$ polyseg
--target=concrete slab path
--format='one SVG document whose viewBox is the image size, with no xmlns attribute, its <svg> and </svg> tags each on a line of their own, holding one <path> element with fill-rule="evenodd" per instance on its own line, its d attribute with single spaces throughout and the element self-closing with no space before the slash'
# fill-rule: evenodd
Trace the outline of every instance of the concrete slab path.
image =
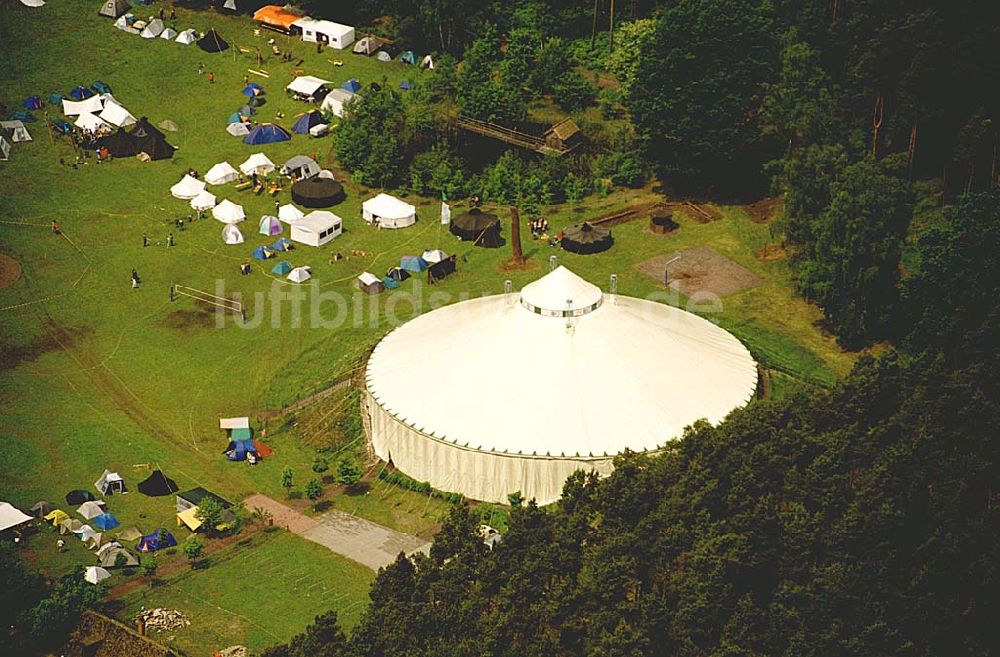
<svg viewBox="0 0 1000 657">
<path fill-rule="evenodd" d="M 244 506 L 250 511 L 261 508 L 271 513 L 275 524 L 325 547 L 336 553 L 376 570 L 393 562 L 400 552 L 410 555 L 416 552 L 429 552 L 431 543 L 418 537 L 402 533 L 334 509 L 313 518 L 307 516 L 265 495 L 255 494 L 244 500 Z"/>
</svg>

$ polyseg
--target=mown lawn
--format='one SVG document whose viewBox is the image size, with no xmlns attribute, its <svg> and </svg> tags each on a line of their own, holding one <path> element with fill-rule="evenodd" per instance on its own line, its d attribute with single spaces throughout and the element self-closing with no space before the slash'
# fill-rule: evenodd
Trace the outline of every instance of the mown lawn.
<svg viewBox="0 0 1000 657">
<path fill-rule="evenodd" d="M 422 221 L 404 231 L 377 231 L 362 223 L 359 203 L 374 193 L 349 183 L 347 200 L 334 209 L 345 221 L 345 234 L 323 249 L 300 247 L 286 256 L 293 264 L 313 267 L 314 284 L 296 287 L 258 267 L 251 277 L 238 276 L 238 268 L 256 245 L 274 241 L 257 234 L 257 221 L 275 202 L 227 187 L 211 191 L 245 206 L 244 245 L 226 247 L 220 237 L 222 225 L 210 218 L 175 232 L 176 247 L 163 245 L 175 218 L 189 215 L 188 203 L 170 197 L 169 188 L 190 167 L 202 172 L 223 159 L 236 166 L 260 149 L 278 164 L 301 152 L 332 166 L 329 140 L 295 136 L 291 141 L 253 149 L 225 132 L 227 117 L 243 103 L 243 75 L 256 64 L 236 48 L 214 55 L 159 39 L 147 40 L 115 30 L 109 20 L 97 17 L 97 0 L 83 0 L 29 9 L 14 1 L 0 5 L 1 101 L 12 110 L 28 95 L 63 91 L 101 79 L 134 115 L 175 121 L 181 129 L 167 138 L 180 148 L 172 160 L 150 163 L 127 160 L 71 168 L 58 163 L 72 152 L 65 143 L 51 140 L 40 122 L 28 125 L 36 141 L 15 145 L 10 161 L 0 163 L 0 251 L 20 261 L 25 274 L 0 296 L 0 497 L 26 508 L 41 498 L 56 503 L 72 488 L 90 488 L 105 467 L 121 472 L 132 487 L 147 474 L 146 464 L 158 464 L 184 488 L 202 485 L 234 501 L 255 491 L 281 498 L 280 470 L 292 466 L 298 488 L 310 478 L 316 443 L 297 424 L 267 426 L 277 456 L 255 467 L 225 462 L 218 416 L 248 415 L 256 419 L 352 372 L 362 355 L 392 326 L 387 313 L 402 319 L 463 297 L 500 292 L 509 277 L 517 288 L 544 273 L 551 247 L 525 239 L 529 267 L 508 272 L 501 266 L 510 249 L 482 250 L 457 242 L 438 221 L 438 200 L 413 198 Z M 782 393 L 805 382 L 826 383 L 847 372 L 854 360 L 817 328 L 820 311 L 793 295 L 786 263 L 754 257 L 770 239 L 768 225 L 756 224 L 739 208 L 721 208 L 723 219 L 705 225 L 680 217 L 681 228 L 669 237 L 649 236 L 642 221 L 615 227 L 616 247 L 591 258 L 558 252 L 560 261 L 601 286 L 616 272 L 621 293 L 645 297 L 661 286 L 634 266 L 655 256 L 706 244 L 759 275 L 762 284 L 724 298 L 724 311 L 711 317 L 743 340 L 764 365 L 785 372 L 776 388 Z M 274 634 L 286 637 L 330 604 L 330 598 L 275 593 L 267 587 L 284 578 L 243 568 L 242 555 L 166 586 L 154 594 L 183 596 L 209 638 L 264 646 Z M 269 93 L 258 118 L 271 121 L 281 111 L 286 128 L 304 107 L 281 92 L 296 69 L 341 83 L 351 77 L 393 85 L 425 75 L 411 66 L 325 52 L 279 37 L 279 44 L 305 59 L 301 66 L 264 62 L 271 78 L 254 77 Z M 366 494 L 334 494 L 332 505 L 407 532 L 430 535 L 448 508 L 442 501 L 374 483 Z M 397 292 L 363 298 L 354 288 L 354 276 L 366 270 L 381 274 L 402 255 L 439 247 L 460 256 L 459 273 L 432 289 L 413 279 Z M 173 498 L 151 499 L 134 493 L 109 500 L 111 509 L 123 522 L 147 530 L 173 525 Z M 215 316 L 188 298 L 170 302 L 167 291 L 174 282 L 245 300 L 251 318 L 247 327 L 230 319 L 218 329 Z M 270 550 L 284 563 L 310 562 L 307 578 L 329 567 L 332 577 L 351 568 L 329 565 L 334 556 L 291 535 L 247 550 L 246 560 Z M 178 27 L 215 28 L 233 45 L 253 49 L 272 36 L 255 37 L 249 19 L 178 9 Z M 548 211 L 554 228 L 650 199 L 650 191 L 625 191 Z M 52 575 L 91 561 L 82 550 L 52 554 L 53 535 L 40 534 L 34 561 Z M 368 580 L 358 575 L 355 586 L 343 586 L 342 609 L 359 610 Z M 320 413 L 355 413 L 357 408 L 333 400 Z M 232 611 L 254 623 L 230 622 L 211 605 Z M 134 266 L 144 280 L 139 290 L 130 289 L 129 274 Z M 319 328 L 309 317 L 316 303 L 328 325 Z M 217 74 L 215 85 L 197 72 L 199 62 Z M 61 222 L 65 238 L 50 234 L 51 220 Z M 291 201 L 287 189 L 277 197 L 282 204 Z M 191 628 L 192 646 L 203 635 Z M 154 244 L 142 248 L 144 232 Z"/>
</svg>

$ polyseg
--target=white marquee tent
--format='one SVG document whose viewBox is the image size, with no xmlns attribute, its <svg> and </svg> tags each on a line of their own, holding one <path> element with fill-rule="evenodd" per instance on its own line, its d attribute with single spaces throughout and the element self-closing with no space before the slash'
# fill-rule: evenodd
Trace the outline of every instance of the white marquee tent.
<svg viewBox="0 0 1000 657">
<path fill-rule="evenodd" d="M 312 246 L 318 247 L 327 244 L 342 233 L 342 219 L 331 212 L 322 210 L 317 210 L 312 212 L 295 222 L 290 224 L 290 237 L 293 241 Z"/>
<path fill-rule="evenodd" d="M 286 90 L 307 97 L 313 97 L 322 89 L 327 85 L 332 84 L 331 81 L 326 80 L 310 75 L 303 75 L 293 79 L 291 83 L 286 86 Z"/>
<path fill-rule="evenodd" d="M 73 116 L 88 113 L 99 113 L 103 108 L 103 102 L 101 97 L 95 95 L 81 101 L 74 101 L 66 99 L 62 99 L 62 111 L 65 116 Z"/>
<path fill-rule="evenodd" d="M 292 24 L 301 30 L 303 42 L 325 42 L 331 47 L 337 49 L 345 49 L 355 41 L 355 29 L 350 26 L 326 20 L 318 20 L 306 16 Z"/>
<path fill-rule="evenodd" d="M 211 167 L 205 175 L 204 179 L 208 184 L 215 185 L 224 184 L 238 180 L 239 173 L 234 167 L 227 162 L 223 161 Z"/>
<path fill-rule="evenodd" d="M 395 229 L 408 227 L 414 224 L 416 220 L 416 209 L 413 205 L 406 203 L 395 197 L 384 193 L 380 194 L 362 203 L 363 216 L 366 221 L 381 228 Z"/>
<path fill-rule="evenodd" d="M 561 266 L 515 293 L 494 295 L 456 303 L 419 316 L 391 332 L 375 348 L 366 368 L 365 421 L 375 453 L 414 479 L 479 500 L 502 502 L 515 490 L 544 504 L 559 499 L 565 478 L 578 469 L 610 474 L 615 456 L 625 450 L 655 453 L 683 434 L 685 428 L 701 418 L 715 424 L 754 398 L 758 369 L 749 351 L 731 334 L 699 316 L 661 303 L 605 293 Z M 449 363 L 447 376 L 436 377 L 431 385 L 411 385 L 414 378 L 439 370 L 442 362 Z M 544 385 L 544 394 L 526 394 L 526 386 Z"/>
<path fill-rule="evenodd" d="M 245 162 L 240 165 L 240 170 L 247 176 L 251 175 L 255 172 L 259 175 L 265 175 L 271 172 L 276 168 L 273 162 L 262 153 L 255 153 L 248 158 Z"/>
<path fill-rule="evenodd" d="M 213 216 L 218 220 L 224 223 L 233 224 L 241 222 L 245 220 L 245 214 L 242 206 L 236 204 L 226 199 L 215 206 L 212 210 Z"/>
<path fill-rule="evenodd" d="M 0 532 L 17 527 L 32 520 L 32 516 L 26 514 L 7 502 L 0 502 Z"/>
<path fill-rule="evenodd" d="M 202 181 L 186 173 L 181 180 L 170 188 L 171 195 L 178 199 L 189 200 L 194 198 L 205 189 L 205 182 Z"/>
<path fill-rule="evenodd" d="M 191 209 L 198 211 L 206 211 L 215 207 L 216 203 L 216 196 L 206 190 L 202 190 L 198 195 L 191 199 Z"/>
<path fill-rule="evenodd" d="M 228 224 L 223 228 L 222 235 L 224 242 L 228 245 L 242 244 L 244 241 L 244 237 L 236 224 Z"/>
</svg>

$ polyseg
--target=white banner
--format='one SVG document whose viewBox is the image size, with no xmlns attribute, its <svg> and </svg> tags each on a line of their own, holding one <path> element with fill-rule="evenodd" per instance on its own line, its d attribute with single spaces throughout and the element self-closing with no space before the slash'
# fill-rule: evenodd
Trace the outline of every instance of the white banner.
<svg viewBox="0 0 1000 657">
<path fill-rule="evenodd" d="M 447 203 L 442 201 L 441 208 L 441 224 L 449 224 L 451 217 L 451 211 L 450 207 Z"/>
</svg>

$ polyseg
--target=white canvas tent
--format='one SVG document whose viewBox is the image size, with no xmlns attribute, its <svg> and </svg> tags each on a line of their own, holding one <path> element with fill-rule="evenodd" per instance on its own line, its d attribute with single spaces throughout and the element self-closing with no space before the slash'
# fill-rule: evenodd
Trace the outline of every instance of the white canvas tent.
<svg viewBox="0 0 1000 657">
<path fill-rule="evenodd" d="M 388 62 L 392 62 L 392 56 L 387 52 L 383 50 L 377 51 L 376 57 L 379 61 Z"/>
<path fill-rule="evenodd" d="M 111 573 L 104 568 L 97 566 L 86 567 L 85 571 L 84 580 L 92 584 L 97 584 L 111 577 Z"/>
<path fill-rule="evenodd" d="M 259 175 L 265 175 L 271 172 L 276 168 L 273 162 L 262 153 L 255 153 L 248 158 L 245 162 L 240 165 L 240 170 L 247 176 L 251 175 L 255 172 Z"/>
<path fill-rule="evenodd" d="M 237 137 L 243 137 L 249 134 L 250 130 L 249 126 L 243 122 L 234 122 L 228 124 L 226 130 L 231 135 Z"/>
<path fill-rule="evenodd" d="M 178 199 L 189 200 L 194 198 L 205 189 L 205 182 L 202 181 L 186 173 L 181 180 L 170 188 L 171 195 Z"/>
<path fill-rule="evenodd" d="M 122 106 L 111 100 L 107 100 L 105 104 L 104 108 L 99 115 L 101 119 L 115 126 L 120 127 L 128 126 L 136 123 L 136 118 Z"/>
<path fill-rule="evenodd" d="M 286 90 L 306 97 L 315 97 L 317 93 L 327 85 L 332 84 L 331 81 L 326 80 L 310 75 L 303 75 L 295 78 L 286 86 Z"/>
<path fill-rule="evenodd" d="M 244 237 L 236 224 L 227 224 L 222 231 L 222 236 L 226 245 L 233 245 L 242 244 L 244 241 Z"/>
<path fill-rule="evenodd" d="M 197 32 L 193 29 L 187 29 L 180 32 L 174 41 L 183 45 L 189 45 L 197 41 Z"/>
<path fill-rule="evenodd" d="M 32 516 L 26 514 L 7 502 L 0 502 L 0 532 L 17 527 L 32 520 Z"/>
<path fill-rule="evenodd" d="M 308 17 L 304 17 L 292 24 L 301 29 L 303 42 L 323 42 L 336 49 L 345 49 L 353 43 L 355 38 L 355 31 L 353 27 L 326 20 L 319 20 Z"/>
<path fill-rule="evenodd" d="M 286 204 L 279 207 L 278 212 L 278 216 L 279 220 L 285 223 L 292 224 L 302 219 L 305 215 L 297 208 L 291 204 Z"/>
<path fill-rule="evenodd" d="M 173 28 L 168 27 L 163 30 L 163 32 L 158 36 L 162 39 L 168 40 L 172 40 L 176 38 L 178 34 Z"/>
<path fill-rule="evenodd" d="M 388 194 L 381 193 L 362 204 L 363 214 L 365 221 L 380 228 L 398 229 L 413 225 L 416 220 L 415 214 L 416 210 L 414 206 Z"/>
<path fill-rule="evenodd" d="M 14 120 L 12 121 L 0 121 L 0 129 L 9 134 L 10 140 L 13 143 L 25 142 L 32 141 L 32 137 L 21 120 Z"/>
<path fill-rule="evenodd" d="M 245 214 L 242 206 L 235 204 L 227 199 L 216 205 L 212 210 L 213 216 L 222 223 L 233 224 L 241 222 L 245 220 Z"/>
<path fill-rule="evenodd" d="M 216 196 L 206 190 L 202 190 L 198 195 L 191 199 L 191 209 L 198 211 L 206 211 L 215 207 L 216 203 Z"/>
<path fill-rule="evenodd" d="M 279 172 L 283 175 L 288 176 L 295 174 L 297 180 L 307 179 L 316 176 L 321 172 L 321 168 L 312 158 L 302 155 L 292 156 L 281 168 Z"/>
<path fill-rule="evenodd" d="M 312 246 L 319 247 L 327 244 L 342 233 L 342 219 L 330 211 L 318 210 L 310 213 L 299 220 L 290 224 L 290 237 L 293 241 Z"/>
<path fill-rule="evenodd" d="M 354 98 L 355 94 L 344 89 L 337 88 L 329 92 L 321 105 L 321 111 L 328 112 L 337 117 L 343 117 L 346 104 Z"/>
<path fill-rule="evenodd" d="M 37 8 L 45 5 L 45 0 L 20 0 L 21 4 L 25 5 L 25 6 L 33 8 Z"/>
<path fill-rule="evenodd" d="M 429 53 L 422 58 L 420 65 L 421 68 L 425 68 L 429 70 L 434 70 L 434 62 L 432 57 Z"/>
<path fill-rule="evenodd" d="M 382 44 L 378 39 L 370 36 L 366 36 L 355 43 L 352 52 L 356 54 L 361 54 L 369 56 L 375 53 Z"/>
<path fill-rule="evenodd" d="M 486 296 L 453 304 L 422 314 L 391 332 L 376 346 L 367 364 L 363 414 L 370 419 L 373 452 L 411 477 L 439 489 L 459 492 L 472 499 L 500 502 L 515 490 L 543 505 L 559 499 L 566 478 L 577 470 L 611 474 L 615 456 L 625 451 L 656 453 L 668 448 L 697 419 L 717 423 L 753 399 L 757 386 L 757 365 L 749 352 L 735 337 L 706 319 L 663 303 L 620 295 L 606 296 L 601 289 L 561 266 L 515 293 Z M 445 361 L 449 376 L 436 378 L 434 386 L 413 386 L 412 380 Z M 510 392 L 529 380 L 545 380 L 546 394 L 511 396 Z M 511 414 L 508 400 L 515 399 L 518 411 Z"/>
<path fill-rule="evenodd" d="M 90 501 L 85 502 L 77 509 L 77 513 L 81 515 L 86 520 L 90 520 L 104 513 L 106 509 L 106 504 L 100 500 Z"/>
<path fill-rule="evenodd" d="M 287 280 L 297 283 L 301 283 L 311 278 L 310 267 L 306 266 L 298 267 L 292 269 L 287 276 Z"/>
<path fill-rule="evenodd" d="M 93 114 L 87 113 L 82 113 L 77 119 L 74 125 L 83 129 L 95 131 L 103 127 L 111 127 L 99 117 Z"/>
<path fill-rule="evenodd" d="M 10 144 L 6 138 L 2 135 L 0 135 L 0 160 L 8 160 L 10 151 Z"/>
<path fill-rule="evenodd" d="M 99 549 L 103 545 L 105 541 L 103 533 L 98 532 L 83 540 L 84 545 L 87 549 L 94 550 Z"/>
<path fill-rule="evenodd" d="M 102 495 L 122 494 L 128 492 L 124 480 L 117 472 L 112 472 L 105 469 L 99 480 L 95 481 L 95 486 Z"/>
<path fill-rule="evenodd" d="M 225 160 L 211 167 L 206 173 L 204 177 L 205 182 L 211 185 L 220 185 L 238 180 L 239 172 Z"/>
<path fill-rule="evenodd" d="M 164 22 L 158 18 L 155 18 L 148 23 L 145 28 L 141 31 L 140 36 L 144 38 L 156 38 L 164 31 L 165 27 Z"/>
<path fill-rule="evenodd" d="M 103 102 L 101 97 L 95 95 L 81 101 L 76 101 L 65 99 L 62 100 L 62 111 L 65 116 L 73 116 L 88 113 L 97 113 L 103 110 Z"/>
</svg>

